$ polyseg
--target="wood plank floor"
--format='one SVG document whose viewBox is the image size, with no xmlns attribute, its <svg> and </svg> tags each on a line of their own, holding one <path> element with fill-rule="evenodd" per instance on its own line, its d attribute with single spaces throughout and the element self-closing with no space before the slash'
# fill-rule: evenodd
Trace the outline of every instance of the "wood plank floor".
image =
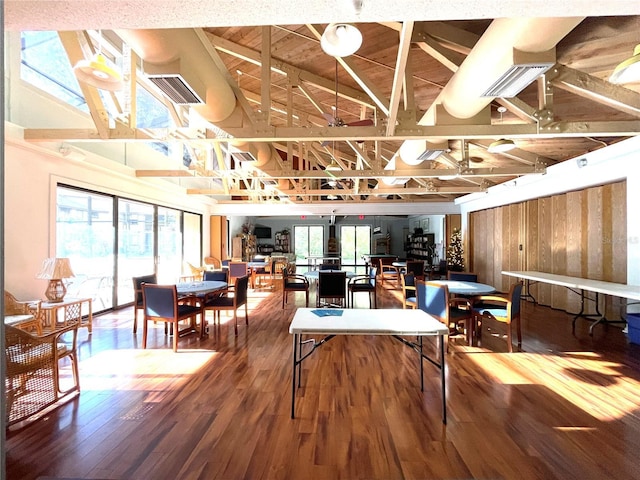
<svg viewBox="0 0 640 480">
<path fill-rule="evenodd" d="M 524 351 L 508 354 L 504 340 L 493 329 L 483 335 L 481 346 L 466 347 L 461 339 L 452 339 L 447 361 L 448 425 L 442 425 L 439 372 L 425 363 L 425 392 L 420 391 L 415 353 L 389 337 L 336 337 L 304 361 L 303 385 L 296 394 L 296 418 L 291 420 L 291 338 L 287 329 L 296 307 L 304 304 L 303 294 L 292 294 L 285 310 L 281 309 L 281 291 L 250 290 L 250 326 L 241 319 L 237 338 L 230 322 L 212 329 L 202 342 L 194 336 L 182 338 L 175 354 L 161 324 L 152 329 L 147 350 L 141 350 L 141 332 L 133 336 L 131 308 L 94 318 L 93 336 L 81 329 L 81 395 L 31 425 L 7 434 L 6 452 L 7 478 L 13 480 L 47 477 L 107 479 L 335 479 L 640 479 L 640 346 L 631 345 L 619 328 L 598 326 L 592 339 L 588 334 L 588 323 L 579 319 L 575 335 L 571 331 L 570 315 L 527 303 L 523 307 Z M 400 308 L 400 292 L 387 282 L 379 294 L 379 307 Z M 366 295 L 360 296 L 355 307 L 367 307 Z"/>
</svg>

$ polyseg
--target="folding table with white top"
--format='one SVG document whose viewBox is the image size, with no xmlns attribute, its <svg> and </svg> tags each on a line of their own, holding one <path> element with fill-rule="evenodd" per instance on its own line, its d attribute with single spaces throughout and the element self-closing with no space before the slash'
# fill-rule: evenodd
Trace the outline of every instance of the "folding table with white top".
<svg viewBox="0 0 640 480">
<path fill-rule="evenodd" d="M 302 362 L 319 347 L 337 335 L 385 335 L 394 337 L 418 353 L 421 387 L 424 391 L 423 366 L 423 358 L 440 369 L 442 397 L 442 420 L 446 425 L 445 348 L 446 336 L 449 332 L 447 326 L 420 309 L 366 309 L 298 308 L 290 325 L 289 332 L 293 334 L 292 393 L 291 418 L 295 418 L 295 403 L 296 379 L 300 388 Z M 423 352 L 423 336 L 439 336 L 439 360 L 431 358 Z M 303 335 L 326 335 L 320 342 L 313 338 L 303 340 Z M 404 336 L 417 336 L 415 343 Z"/>
</svg>

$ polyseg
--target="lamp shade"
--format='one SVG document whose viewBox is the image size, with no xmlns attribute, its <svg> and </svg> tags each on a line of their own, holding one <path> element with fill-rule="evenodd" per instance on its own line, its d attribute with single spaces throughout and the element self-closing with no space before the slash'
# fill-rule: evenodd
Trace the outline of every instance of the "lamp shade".
<svg viewBox="0 0 640 480">
<path fill-rule="evenodd" d="M 623 84 L 636 83 L 640 82 L 640 43 L 634 49 L 633 56 L 620 63 L 614 70 L 609 79 L 610 82 L 616 84 Z"/>
<path fill-rule="evenodd" d="M 66 293 L 66 288 L 62 279 L 73 277 L 75 276 L 71 268 L 70 262 L 68 258 L 48 258 L 43 262 L 41 270 L 36 277 L 41 279 L 45 279 L 49 280 L 45 295 L 49 302 L 53 303 L 62 302 Z"/>
<path fill-rule="evenodd" d="M 353 54 L 359 49 L 362 43 L 362 34 L 356 27 L 350 24 L 342 23 L 332 23 L 327 26 L 321 38 L 321 46 L 324 52 L 335 57 L 345 57 Z"/>
<path fill-rule="evenodd" d="M 69 258 L 47 258 L 43 263 L 40 271 L 36 277 L 42 279 L 61 279 L 70 278 L 75 276 L 71 268 L 70 262 Z"/>
<path fill-rule="evenodd" d="M 340 171 L 342 170 L 340 166 L 338 165 L 334 159 L 331 160 L 331 161 L 325 168 L 326 171 Z"/>
<path fill-rule="evenodd" d="M 123 87 L 122 77 L 120 73 L 108 63 L 106 58 L 100 53 L 96 53 L 90 60 L 85 59 L 78 62 L 74 67 L 74 72 L 78 80 L 100 89 L 111 91 L 121 90 Z"/>
</svg>

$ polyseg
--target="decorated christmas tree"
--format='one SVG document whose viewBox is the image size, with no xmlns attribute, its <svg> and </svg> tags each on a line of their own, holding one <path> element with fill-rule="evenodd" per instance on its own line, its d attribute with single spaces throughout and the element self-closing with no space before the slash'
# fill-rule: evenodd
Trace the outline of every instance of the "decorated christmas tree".
<svg viewBox="0 0 640 480">
<path fill-rule="evenodd" d="M 447 259 L 448 269 L 452 271 L 464 271 L 464 262 L 463 253 L 462 236 L 460 230 L 455 229 L 451 236 L 449 244 L 447 248 Z"/>
</svg>

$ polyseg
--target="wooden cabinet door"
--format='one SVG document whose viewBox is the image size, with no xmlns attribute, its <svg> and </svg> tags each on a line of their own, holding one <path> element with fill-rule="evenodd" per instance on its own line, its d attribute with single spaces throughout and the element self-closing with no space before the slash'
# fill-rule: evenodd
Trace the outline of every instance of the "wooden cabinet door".
<svg viewBox="0 0 640 480">
<path fill-rule="evenodd" d="M 222 261 L 228 258 L 227 231 L 227 216 L 210 216 L 210 255 Z"/>
</svg>

